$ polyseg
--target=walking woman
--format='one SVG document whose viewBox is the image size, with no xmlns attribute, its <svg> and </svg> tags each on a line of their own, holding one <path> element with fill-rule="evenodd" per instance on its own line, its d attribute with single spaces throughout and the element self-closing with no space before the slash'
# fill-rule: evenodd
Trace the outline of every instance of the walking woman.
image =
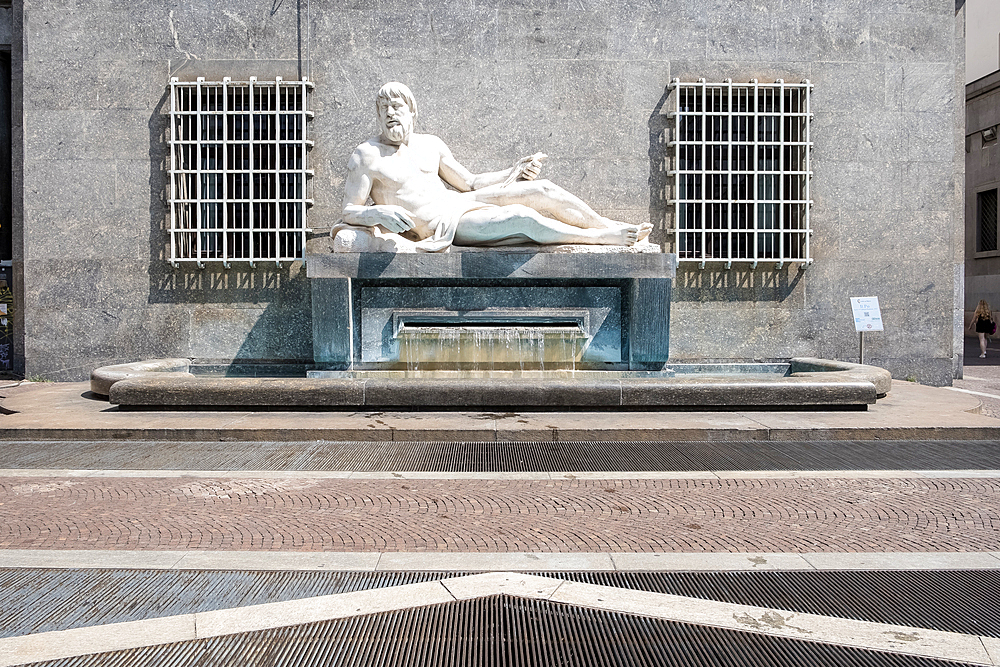
<svg viewBox="0 0 1000 667">
<path fill-rule="evenodd" d="M 969 327 L 970 329 L 974 327 L 979 339 L 981 353 L 979 358 L 985 358 L 987 346 L 986 335 L 994 333 L 996 328 L 988 302 L 984 300 L 980 300 L 976 309 Z"/>
</svg>

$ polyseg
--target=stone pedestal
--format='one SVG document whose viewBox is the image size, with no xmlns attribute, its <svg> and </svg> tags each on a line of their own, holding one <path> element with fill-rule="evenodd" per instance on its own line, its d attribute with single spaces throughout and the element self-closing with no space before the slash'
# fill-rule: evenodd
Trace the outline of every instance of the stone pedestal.
<svg viewBox="0 0 1000 667">
<path fill-rule="evenodd" d="M 488 251 L 439 254 L 337 253 L 307 256 L 307 275 L 311 281 L 314 361 L 320 369 L 399 368 L 398 326 L 407 318 L 428 318 L 454 323 L 468 320 L 483 323 L 540 322 L 577 323 L 589 341 L 578 361 L 577 368 L 620 370 L 657 369 L 668 360 L 670 296 L 676 265 L 675 255 L 655 253 L 558 253 L 526 250 L 514 251 L 492 249 Z"/>
</svg>

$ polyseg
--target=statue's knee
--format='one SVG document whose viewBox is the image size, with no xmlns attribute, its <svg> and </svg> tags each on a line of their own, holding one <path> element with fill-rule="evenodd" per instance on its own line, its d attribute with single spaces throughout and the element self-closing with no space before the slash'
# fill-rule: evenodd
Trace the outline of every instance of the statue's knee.
<svg viewBox="0 0 1000 667">
<path fill-rule="evenodd" d="M 528 206 L 519 204 L 512 204 L 504 207 L 507 214 L 502 222 L 512 230 L 521 233 L 528 233 L 531 229 L 539 224 L 539 213 Z"/>
<path fill-rule="evenodd" d="M 526 205 L 518 204 L 512 204 L 507 207 L 512 215 L 519 218 L 523 218 L 532 219 L 537 216 L 537 212 L 533 209 Z"/>
<path fill-rule="evenodd" d="M 559 199 L 566 191 L 562 188 L 551 181 L 547 179 L 542 179 L 534 181 L 539 191 L 543 196 L 554 199 Z"/>
</svg>

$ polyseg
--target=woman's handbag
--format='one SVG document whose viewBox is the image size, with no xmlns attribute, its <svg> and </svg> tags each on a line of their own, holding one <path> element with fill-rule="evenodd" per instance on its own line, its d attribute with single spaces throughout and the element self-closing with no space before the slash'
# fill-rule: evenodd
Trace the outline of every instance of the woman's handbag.
<svg viewBox="0 0 1000 667">
<path fill-rule="evenodd" d="M 995 321 L 991 321 L 989 335 L 995 335 L 997 331 L 997 324 Z"/>
</svg>

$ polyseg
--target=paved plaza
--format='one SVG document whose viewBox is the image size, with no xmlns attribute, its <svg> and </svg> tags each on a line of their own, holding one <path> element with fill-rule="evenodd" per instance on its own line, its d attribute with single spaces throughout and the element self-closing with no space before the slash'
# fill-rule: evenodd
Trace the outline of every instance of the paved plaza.
<svg viewBox="0 0 1000 667">
<path fill-rule="evenodd" d="M 268 628 L 297 628 L 338 618 L 407 613 L 431 605 L 503 595 L 798 641 L 962 664 L 1000 664 L 1000 634 L 988 625 L 943 629 L 913 617 L 799 608 L 800 627 L 790 621 L 791 602 L 722 601 L 713 593 L 675 597 L 662 591 L 621 595 L 636 583 L 546 584 L 586 573 L 831 573 L 977 573 L 995 576 L 1000 559 L 1000 366 L 977 363 L 950 389 L 896 381 L 890 395 L 865 412 L 620 413 L 124 413 L 90 395 L 83 383 L 11 383 L 1 390 L 0 491 L 0 578 L 8 599 L 0 608 L 0 665 L 45 661 L 58 666 L 74 656 L 117 656 L 127 664 L 156 664 L 161 645 L 192 646 L 213 636 L 258 646 Z M 201 582 L 213 576 L 246 577 L 252 573 L 382 573 L 395 579 L 358 585 L 357 590 L 306 590 L 275 583 L 265 597 L 201 594 L 166 608 L 158 603 L 154 572 Z M 115 584 L 87 585 L 107 609 L 83 614 L 72 581 L 98 572 L 116 572 Z M 984 616 L 1000 622 L 987 586 L 978 585 L 958 603 L 957 617 Z M 41 597 L 52 601 L 53 612 L 33 625 L 11 619 L 28 618 Z M 929 597 L 901 601 L 900 608 L 919 609 L 945 603 Z M 477 572 L 495 572 L 494 578 L 447 584 Z M 910 642 L 883 639 L 891 634 L 919 637 Z"/>
<path fill-rule="evenodd" d="M 592 479 L 576 480 L 360 479 L 183 477 L 126 478 L 6 477 L 0 482 L 0 549 L 180 550 L 505 553 L 842 552 L 1000 551 L 1000 478 L 970 479 L 845 478 L 829 479 Z"/>
</svg>

